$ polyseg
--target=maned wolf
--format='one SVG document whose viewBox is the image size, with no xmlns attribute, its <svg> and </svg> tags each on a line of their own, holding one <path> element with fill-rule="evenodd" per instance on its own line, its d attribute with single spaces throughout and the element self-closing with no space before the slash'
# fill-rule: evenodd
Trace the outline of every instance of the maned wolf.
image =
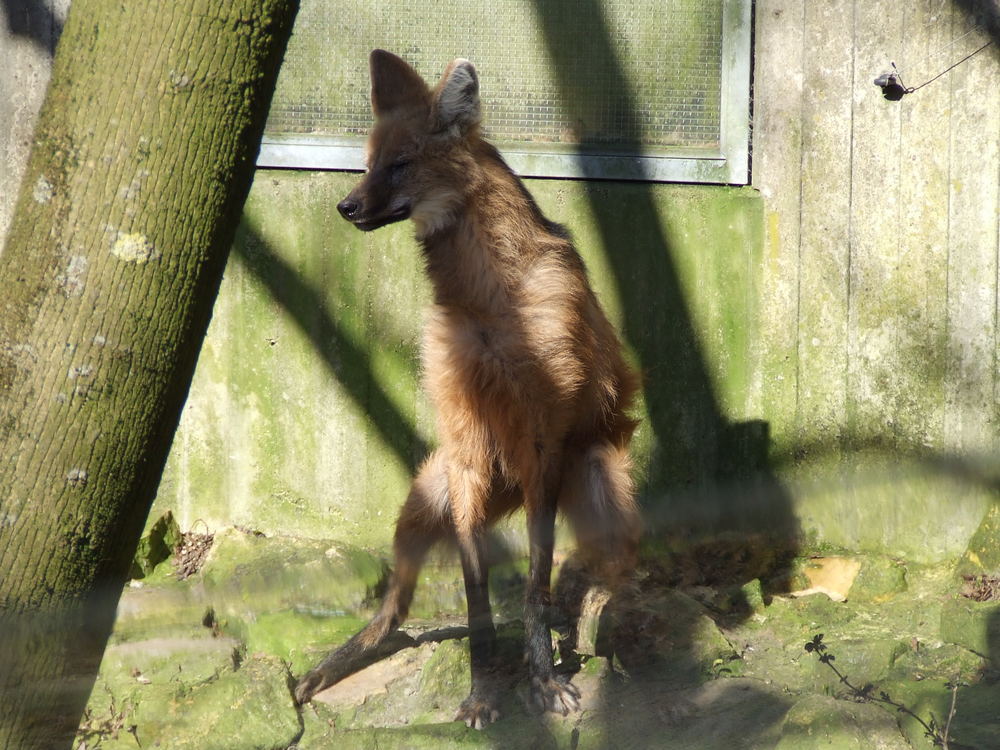
<svg viewBox="0 0 1000 750">
<path fill-rule="evenodd" d="M 359 659 L 374 652 L 405 620 L 424 555 L 435 542 L 448 538 L 457 544 L 464 574 L 471 647 L 472 690 L 455 717 L 478 729 L 497 719 L 497 688 L 490 667 L 495 638 L 488 594 L 486 528 L 522 505 L 526 511 L 531 551 L 525 615 L 526 658 L 530 674 L 531 701 L 539 709 L 566 713 L 577 708 L 579 693 L 555 672 L 546 614 L 549 607 L 554 528 L 557 509 L 569 517 L 583 556 L 599 573 L 613 577 L 632 565 L 641 528 L 631 480 L 627 447 L 636 424 L 628 415 L 638 381 L 623 359 L 620 344 L 588 284 L 584 267 L 563 228 L 546 219 L 519 179 L 479 133 L 478 79 L 473 65 L 461 58 L 451 63 L 433 91 L 399 56 L 377 49 L 369 56 L 375 123 L 368 142 L 366 175 L 337 207 L 343 217 L 365 232 L 405 219 L 413 220 L 435 294 L 423 344 L 423 374 L 437 411 L 440 446 L 421 467 L 399 516 L 394 537 L 395 565 L 381 608 L 369 624 L 299 681 L 295 693 L 300 704 L 345 676 Z"/>
</svg>

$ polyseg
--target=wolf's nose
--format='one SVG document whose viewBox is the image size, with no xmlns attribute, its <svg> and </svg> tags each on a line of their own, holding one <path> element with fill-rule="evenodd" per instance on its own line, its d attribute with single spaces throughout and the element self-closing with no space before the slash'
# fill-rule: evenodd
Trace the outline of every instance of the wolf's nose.
<svg viewBox="0 0 1000 750">
<path fill-rule="evenodd" d="M 360 204 L 356 201 L 348 198 L 343 200 L 337 205 L 337 209 L 344 218 L 350 220 L 354 218 L 360 209 Z"/>
</svg>

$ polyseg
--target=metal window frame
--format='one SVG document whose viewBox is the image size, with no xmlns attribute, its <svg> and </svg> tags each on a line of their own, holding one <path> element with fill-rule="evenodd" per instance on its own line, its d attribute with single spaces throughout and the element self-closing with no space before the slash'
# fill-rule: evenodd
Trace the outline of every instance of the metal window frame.
<svg viewBox="0 0 1000 750">
<path fill-rule="evenodd" d="M 526 143 L 496 144 L 511 168 L 523 177 L 575 178 L 744 185 L 749 183 L 751 29 L 752 22 L 751 0 L 723 0 L 720 145 L 718 149 L 684 150 L 628 154 L 593 153 L 553 144 L 534 146 Z M 364 139 L 356 137 L 310 136 L 297 135 L 264 135 L 257 161 L 258 168 L 279 168 L 311 170 L 365 171 Z"/>
</svg>

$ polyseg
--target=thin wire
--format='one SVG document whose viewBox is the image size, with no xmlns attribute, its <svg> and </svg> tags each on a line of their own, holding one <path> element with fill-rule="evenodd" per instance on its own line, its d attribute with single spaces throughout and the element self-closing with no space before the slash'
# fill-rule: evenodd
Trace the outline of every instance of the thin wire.
<svg viewBox="0 0 1000 750">
<path fill-rule="evenodd" d="M 979 22 L 974 25 L 967 31 L 957 38 L 947 44 L 940 47 L 936 50 L 912 61 L 908 56 L 896 59 L 901 59 L 903 63 L 902 68 L 911 70 L 918 65 L 938 57 L 949 50 L 967 37 L 983 28 L 983 23 Z M 926 28 L 941 21 L 936 20 L 927 23 L 921 28 Z"/>
<path fill-rule="evenodd" d="M 965 62 L 994 43 L 992 39 L 974 51 L 930 79 L 919 85 L 914 87 L 910 87 L 906 89 L 906 93 L 911 93 L 925 86 L 941 77 L 959 65 Z"/>
<path fill-rule="evenodd" d="M 980 29 L 982 26 L 981 22 L 976 24 L 962 35 L 948 44 L 941 47 L 935 51 L 928 54 L 916 62 L 924 62 L 935 57 L 948 50 L 956 44 Z"/>
</svg>

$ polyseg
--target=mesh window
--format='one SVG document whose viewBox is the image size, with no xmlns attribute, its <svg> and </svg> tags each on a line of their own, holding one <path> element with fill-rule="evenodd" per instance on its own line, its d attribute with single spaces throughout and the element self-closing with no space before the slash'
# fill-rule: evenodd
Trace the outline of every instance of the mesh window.
<svg viewBox="0 0 1000 750">
<path fill-rule="evenodd" d="M 556 153 L 635 154 L 662 156 L 719 152 L 724 142 L 725 5 L 749 4 L 749 0 L 458 0 L 375 2 L 369 0 L 303 0 L 279 79 L 266 130 L 266 139 L 333 138 L 344 144 L 367 134 L 371 124 L 367 59 L 370 50 L 380 46 L 405 58 L 433 86 L 449 61 L 459 56 L 471 60 L 479 71 L 485 135 L 499 146 Z"/>
</svg>

